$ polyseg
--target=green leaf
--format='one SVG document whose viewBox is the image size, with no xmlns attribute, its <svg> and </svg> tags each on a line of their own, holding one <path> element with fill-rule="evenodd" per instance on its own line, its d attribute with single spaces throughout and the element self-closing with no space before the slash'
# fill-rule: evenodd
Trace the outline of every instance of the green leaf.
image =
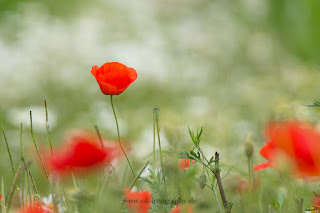
<svg viewBox="0 0 320 213">
<path fill-rule="evenodd" d="M 185 150 L 184 152 L 180 152 L 179 154 L 179 158 L 182 159 L 189 159 L 189 155 Z"/>
<path fill-rule="evenodd" d="M 211 165 L 214 161 L 215 163 L 214 157 L 212 156 L 209 161 L 208 164 L 209 165 Z"/>
<path fill-rule="evenodd" d="M 281 209 L 283 205 L 284 201 L 284 195 L 282 191 L 280 191 L 278 195 L 278 201 L 280 208 Z"/>
<path fill-rule="evenodd" d="M 318 101 L 314 101 L 312 105 L 306 105 L 304 106 L 311 107 L 320 107 L 320 102 Z"/>
</svg>

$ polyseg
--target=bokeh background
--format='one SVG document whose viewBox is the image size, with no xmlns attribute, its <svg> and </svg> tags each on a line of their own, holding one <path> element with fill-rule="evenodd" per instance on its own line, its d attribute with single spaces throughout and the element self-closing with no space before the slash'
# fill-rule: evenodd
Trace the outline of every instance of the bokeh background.
<svg viewBox="0 0 320 213">
<path fill-rule="evenodd" d="M 48 102 L 51 137 L 54 145 L 60 144 L 65 133 L 72 129 L 86 129 L 94 131 L 93 125 L 98 125 L 103 136 L 109 138 L 116 138 L 116 130 L 109 97 L 103 95 L 90 71 L 93 65 L 99 66 L 108 61 L 118 61 L 137 70 L 138 78 L 124 93 L 114 98 L 120 125 L 120 132 L 132 149 L 130 156 L 138 162 L 152 152 L 152 108 L 160 108 L 161 133 L 164 149 L 182 151 L 192 145 L 187 133 L 187 126 L 196 129 L 204 126 L 203 147 L 208 156 L 218 149 L 224 162 L 241 170 L 247 168 L 243 149 L 246 135 L 251 132 L 256 148 L 255 163 L 263 161 L 256 151 L 264 144 L 263 127 L 268 120 L 296 116 L 317 123 L 320 115 L 316 109 L 304 106 L 320 99 L 320 72 L 314 64 L 320 64 L 320 2 L 316 0 L 303 1 L 295 0 L 245 0 L 233 1 L 205 0 L 201 1 L 187 0 L 141 0 L 137 1 L 119 0 L 66 1 L 62 0 L 1 0 L 0 8 L 0 124 L 6 132 L 14 160 L 18 164 L 20 122 L 23 122 L 23 142 L 26 149 L 33 150 L 30 132 L 29 111 L 33 112 L 35 135 L 38 143 L 46 146 L 44 99 Z M 0 138 L 0 174 L 8 184 L 11 180 L 10 167 L 3 137 Z M 35 178 L 41 186 L 43 176 L 35 171 Z M 32 154 L 29 159 L 36 158 Z"/>
</svg>

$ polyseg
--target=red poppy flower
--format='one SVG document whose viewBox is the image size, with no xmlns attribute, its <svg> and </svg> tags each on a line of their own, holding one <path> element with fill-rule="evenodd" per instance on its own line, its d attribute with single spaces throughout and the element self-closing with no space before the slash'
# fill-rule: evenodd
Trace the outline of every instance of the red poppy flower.
<svg viewBox="0 0 320 213">
<path fill-rule="evenodd" d="M 124 189 L 125 197 L 125 201 L 129 210 L 134 213 L 147 213 L 149 210 L 151 206 L 151 202 L 152 196 L 150 192 L 146 191 L 139 191 L 135 192 L 128 189 L 126 189 L 125 191 Z"/>
<path fill-rule="evenodd" d="M 316 128 L 316 127 L 308 123 L 295 120 L 287 120 L 289 121 L 277 122 L 271 122 L 266 129 L 266 135 L 269 142 L 260 149 L 260 154 L 269 161 L 268 162 L 257 165 L 254 168 L 255 171 L 261 170 L 271 166 L 272 167 L 278 168 L 279 159 L 287 161 L 292 167 L 294 173 L 300 177 L 313 177 L 320 176 L 320 157 L 319 153 L 320 147 L 320 132 Z"/>
<path fill-rule="evenodd" d="M 108 62 L 99 67 L 97 65 L 93 66 L 91 72 L 92 74 L 96 79 L 99 85 L 102 92 L 106 95 L 117 95 L 121 93 L 132 83 L 137 79 L 137 74 L 135 70 L 136 69 L 130 68 L 120 63 L 116 62 Z"/>
<path fill-rule="evenodd" d="M 2 199 L 2 195 L 0 193 L 0 202 Z"/>
<path fill-rule="evenodd" d="M 179 162 L 179 167 L 181 171 L 183 171 L 188 168 L 189 168 L 190 164 L 190 159 L 180 159 Z M 193 160 L 191 160 L 191 165 L 195 163 L 195 161 Z"/>
<path fill-rule="evenodd" d="M 237 184 L 236 187 L 236 191 L 240 193 L 241 194 L 247 192 L 249 192 L 249 181 L 247 179 L 237 178 L 236 179 Z M 259 180 L 255 178 L 254 177 L 252 184 L 252 189 L 253 191 L 257 189 L 259 185 Z"/>
<path fill-rule="evenodd" d="M 35 203 L 27 205 L 26 207 L 20 209 L 19 213 L 54 213 L 54 211 L 52 210 L 44 204 L 40 204 L 39 202 L 35 202 Z"/>
<path fill-rule="evenodd" d="M 186 209 L 186 211 L 186 213 L 191 213 L 193 212 L 192 207 L 191 205 L 186 205 L 186 207 L 184 209 L 183 206 L 182 205 L 178 205 L 169 212 L 171 213 L 181 213 L 185 212 L 185 211 L 183 211 L 181 210 Z"/>
<path fill-rule="evenodd" d="M 320 209 L 320 196 L 315 196 L 312 201 L 313 205 L 313 207 L 317 208 L 315 209 Z"/>
<path fill-rule="evenodd" d="M 93 170 L 100 167 L 107 163 L 109 163 L 115 158 L 119 157 L 120 149 L 117 145 L 113 144 L 109 145 L 105 143 L 103 147 L 98 139 L 89 134 L 82 132 L 77 132 L 69 137 L 60 149 L 54 149 L 54 154 L 49 156 L 47 161 L 53 173 L 64 175 L 70 174 L 71 171 L 76 174 L 88 173 L 88 171 Z"/>
</svg>

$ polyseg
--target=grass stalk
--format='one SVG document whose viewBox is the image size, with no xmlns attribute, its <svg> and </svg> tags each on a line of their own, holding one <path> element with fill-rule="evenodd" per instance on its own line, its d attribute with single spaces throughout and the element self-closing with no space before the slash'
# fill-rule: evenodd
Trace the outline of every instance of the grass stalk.
<svg viewBox="0 0 320 213">
<path fill-rule="evenodd" d="M 3 135 L 4 137 L 7 150 L 9 157 L 10 162 L 12 170 L 13 176 L 15 175 L 15 171 L 12 158 L 9 145 L 8 144 L 7 138 L 5 132 L 3 128 L 2 129 Z"/>
<path fill-rule="evenodd" d="M 21 178 L 20 176 L 20 181 L 21 187 L 20 185 L 21 191 L 21 204 L 23 209 L 24 203 L 24 177 L 23 179 L 24 175 L 23 169 L 22 172 L 20 174 Z M 23 134 L 23 125 L 21 122 L 20 129 L 20 164 L 22 164 L 23 152 L 22 136 Z"/>
<path fill-rule="evenodd" d="M 3 196 L 1 200 L 1 207 L 2 213 L 6 213 L 6 206 L 5 202 L 6 202 L 5 196 Z M 3 177 L 2 176 L 1 185 L 1 194 L 4 195 L 5 194 Z"/>
<path fill-rule="evenodd" d="M 165 188 L 165 193 L 167 198 L 167 189 L 165 176 L 163 164 L 162 150 L 161 145 L 160 134 L 159 117 L 159 111 L 161 111 L 157 108 L 154 109 L 155 121 L 156 126 L 158 141 L 160 157 L 160 160 L 163 180 Z"/>
<path fill-rule="evenodd" d="M 39 195 L 39 192 L 36 185 L 30 170 L 28 172 L 32 183 L 35 191 L 35 193 Z"/>
<path fill-rule="evenodd" d="M 34 143 L 37 153 L 43 169 L 45 173 L 47 179 L 50 185 L 51 185 L 51 183 L 49 177 L 49 176 L 46 169 L 40 154 L 38 147 L 34 138 L 33 130 L 32 119 L 32 111 L 30 111 L 30 121 L 31 133 L 32 139 Z"/>
<path fill-rule="evenodd" d="M 49 144 L 51 152 L 52 156 L 53 154 L 53 150 L 51 141 L 50 136 L 49 127 L 48 116 L 47 103 L 45 99 L 44 101 L 46 116 L 46 131 Z"/>
<path fill-rule="evenodd" d="M 145 169 L 149 163 L 149 161 L 147 161 L 147 162 L 144 166 L 140 171 L 136 177 L 133 181 L 131 185 L 130 186 L 130 191 L 132 189 L 135 184 L 142 173 Z"/>
<path fill-rule="evenodd" d="M 29 174 L 28 166 L 25 161 L 23 157 L 22 160 L 22 162 L 24 166 L 24 170 L 22 170 L 26 172 L 27 186 L 27 198 L 29 195 L 29 201 L 31 204 L 32 200 L 31 191 L 29 177 L 28 172 Z"/>
<path fill-rule="evenodd" d="M 14 193 L 16 190 L 16 189 L 19 179 L 21 168 L 21 164 L 20 164 L 16 173 L 14 177 L 14 179 L 12 185 L 11 185 L 7 201 L 6 202 L 6 210 L 9 211 L 12 201 L 14 194 Z"/>
<path fill-rule="evenodd" d="M 65 199 L 65 201 L 67 212 L 70 212 L 70 208 L 68 200 L 66 194 L 64 187 L 64 186 L 61 180 L 60 179 L 60 184 L 63 194 L 63 195 Z"/>
<path fill-rule="evenodd" d="M 103 142 L 99 129 L 97 125 L 94 126 L 94 127 L 98 136 L 100 143 L 103 149 L 104 145 Z"/>
<path fill-rule="evenodd" d="M 153 171 L 155 171 L 156 167 L 156 153 L 155 155 L 156 149 L 155 151 L 156 137 L 155 122 L 155 110 L 153 110 L 153 165 L 154 163 Z"/>
</svg>

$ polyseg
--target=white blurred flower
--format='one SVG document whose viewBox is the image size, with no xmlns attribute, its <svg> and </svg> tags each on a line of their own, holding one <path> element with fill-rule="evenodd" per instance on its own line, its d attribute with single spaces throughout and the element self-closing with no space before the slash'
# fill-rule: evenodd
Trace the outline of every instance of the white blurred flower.
<svg viewBox="0 0 320 213">
<path fill-rule="evenodd" d="M 7 116 L 8 121 L 12 123 L 13 125 L 20 126 L 21 122 L 24 126 L 30 126 L 30 111 L 32 111 L 32 116 L 33 128 L 37 131 L 41 131 L 45 132 L 46 130 L 46 114 L 45 109 L 44 107 L 36 106 L 28 106 L 30 107 L 22 108 L 13 108 L 8 111 Z M 49 128 L 52 128 L 56 123 L 56 117 L 54 112 L 50 110 L 48 110 L 49 124 Z"/>
</svg>

